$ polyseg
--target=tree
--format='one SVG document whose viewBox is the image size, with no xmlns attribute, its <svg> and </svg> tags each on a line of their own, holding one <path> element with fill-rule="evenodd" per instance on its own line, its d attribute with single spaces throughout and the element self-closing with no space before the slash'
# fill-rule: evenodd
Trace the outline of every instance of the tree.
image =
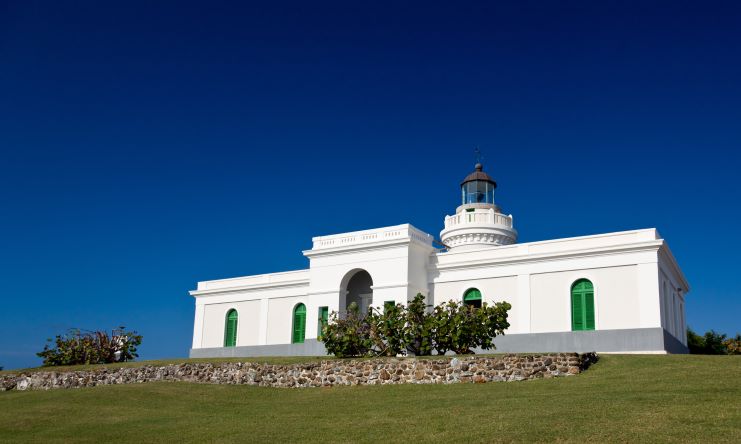
<svg viewBox="0 0 741 444">
<path fill-rule="evenodd" d="M 321 341 L 324 342 L 325 347 L 329 353 L 341 358 L 344 357 L 356 357 L 369 355 L 373 349 L 373 341 L 371 338 L 371 329 L 366 317 L 361 315 L 358 305 L 354 302 L 349 305 L 345 318 L 341 318 L 338 312 L 332 312 L 327 323 L 323 325 Z"/>
<path fill-rule="evenodd" d="M 377 356 L 394 356 L 404 352 L 419 356 L 431 355 L 433 350 L 442 355 L 449 351 L 459 354 L 471 354 L 476 347 L 486 350 L 494 348 L 493 338 L 504 333 L 509 326 L 507 318 L 511 305 L 505 302 L 490 305 L 485 303 L 478 309 L 460 302 L 452 301 L 438 305 L 430 313 L 424 295 L 418 293 L 406 307 L 400 304 L 386 307 L 382 313 L 372 307 L 367 315 L 361 316 L 356 303 L 351 304 L 345 316 L 341 318 L 337 312 L 332 313 L 329 321 L 323 325 L 321 338 L 328 352 L 338 357 Z"/>
<path fill-rule="evenodd" d="M 702 354 L 704 349 L 704 338 L 696 333 L 689 327 L 687 329 L 687 340 L 689 352 L 692 354 Z"/>
<path fill-rule="evenodd" d="M 99 364 L 128 361 L 138 357 L 137 348 L 142 343 L 142 336 L 134 332 L 127 332 L 123 326 L 112 331 L 110 335 L 106 331 L 84 332 L 78 329 L 72 329 L 63 335 L 57 335 L 54 340 L 49 339 L 43 350 L 37 354 L 43 361 L 44 366 L 88 364 Z"/>
<path fill-rule="evenodd" d="M 737 334 L 734 338 L 730 338 L 725 341 L 724 344 L 729 355 L 741 355 L 741 334 Z"/>
<path fill-rule="evenodd" d="M 719 333 L 711 329 L 701 336 L 688 327 L 687 334 L 688 347 L 691 354 L 721 355 L 728 354 L 741 354 L 741 334 L 737 334 L 734 338 L 727 338 L 727 335 Z"/>
<path fill-rule="evenodd" d="M 434 346 L 433 342 L 432 325 L 433 321 L 427 311 L 426 297 L 419 292 L 412 301 L 407 304 L 404 318 L 406 322 L 402 331 L 402 340 L 405 345 L 406 350 L 411 354 L 417 356 L 422 356 L 431 355 Z"/>
<path fill-rule="evenodd" d="M 726 339 L 726 334 L 722 334 L 718 333 L 713 330 L 707 331 L 704 336 L 704 354 L 719 355 L 726 354 L 727 350 L 724 342 Z"/>
</svg>

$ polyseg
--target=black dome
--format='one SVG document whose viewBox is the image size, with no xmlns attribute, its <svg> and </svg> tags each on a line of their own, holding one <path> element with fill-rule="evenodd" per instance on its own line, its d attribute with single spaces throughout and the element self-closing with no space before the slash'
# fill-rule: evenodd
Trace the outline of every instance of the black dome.
<svg viewBox="0 0 741 444">
<path fill-rule="evenodd" d="M 461 182 L 461 186 L 469 182 L 476 181 L 483 181 L 491 183 L 496 189 L 496 183 L 493 178 L 486 173 L 482 171 L 483 167 L 479 162 L 475 166 L 475 171 L 470 174 Z"/>
</svg>

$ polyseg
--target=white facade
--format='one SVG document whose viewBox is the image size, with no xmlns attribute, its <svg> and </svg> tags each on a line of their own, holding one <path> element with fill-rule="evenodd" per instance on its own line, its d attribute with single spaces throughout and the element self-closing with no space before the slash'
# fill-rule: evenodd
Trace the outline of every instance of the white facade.
<svg viewBox="0 0 741 444">
<path fill-rule="evenodd" d="M 668 247 L 655 228 L 519 244 L 510 216 L 503 215 L 493 202 L 493 188 L 490 197 L 476 196 L 489 202 L 466 202 L 466 195 L 455 215 L 446 217 L 441 237 L 447 248 L 440 249 L 433 247 L 433 237 L 408 224 L 313 238 L 313 248 L 303 252 L 309 260 L 309 268 L 304 270 L 199 282 L 196 290 L 189 292 L 195 299 L 195 318 L 191 356 L 247 356 L 251 355 L 324 354 L 323 346 L 317 340 L 320 307 L 343 313 L 350 299 L 382 310 L 384 302 L 405 303 L 419 293 L 425 294 L 430 305 L 461 299 L 469 288 L 478 289 L 484 302 L 507 301 L 513 306 L 509 314 L 510 327 L 505 335 L 496 339 L 497 351 L 516 352 L 581 351 L 648 353 L 686 352 L 684 297 L 690 288 Z M 594 330 L 572 331 L 572 284 L 586 278 L 593 284 Z M 306 306 L 306 323 L 303 342 L 292 344 L 294 309 L 299 303 Z M 225 347 L 225 321 L 229 310 L 237 310 L 238 316 L 235 346 Z M 483 174 L 488 182 L 495 188 L 495 182 Z"/>
</svg>

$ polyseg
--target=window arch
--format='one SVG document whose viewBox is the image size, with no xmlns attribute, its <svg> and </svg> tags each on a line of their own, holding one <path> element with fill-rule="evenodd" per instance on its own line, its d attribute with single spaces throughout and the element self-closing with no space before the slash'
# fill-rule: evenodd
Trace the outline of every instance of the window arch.
<svg viewBox="0 0 741 444">
<path fill-rule="evenodd" d="M 237 334 L 238 315 L 237 310 L 231 309 L 227 312 L 225 324 L 224 345 L 226 347 L 232 347 L 236 346 Z"/>
<path fill-rule="evenodd" d="M 571 301 L 572 323 L 572 331 L 595 330 L 594 299 L 594 288 L 592 282 L 586 279 L 579 279 L 571 286 Z"/>
<path fill-rule="evenodd" d="M 303 303 L 299 303 L 294 307 L 293 314 L 292 341 L 292 343 L 303 343 L 305 338 L 306 316 L 306 307 Z"/>
<path fill-rule="evenodd" d="M 482 298 L 481 293 L 478 289 L 474 288 L 470 288 L 465 292 L 463 300 L 464 304 L 473 306 L 475 308 L 481 308 L 482 304 Z"/>
</svg>

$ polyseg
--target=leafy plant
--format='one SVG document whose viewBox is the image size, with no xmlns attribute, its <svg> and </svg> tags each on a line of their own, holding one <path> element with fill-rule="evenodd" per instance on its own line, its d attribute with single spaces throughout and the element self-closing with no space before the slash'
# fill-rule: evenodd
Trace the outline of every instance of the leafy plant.
<svg viewBox="0 0 741 444">
<path fill-rule="evenodd" d="M 511 305 L 505 301 L 491 305 L 484 302 L 480 308 L 454 301 L 436 306 L 432 316 L 433 332 L 433 340 L 437 354 L 443 355 L 448 351 L 452 351 L 458 354 L 469 354 L 473 353 L 472 349 L 477 347 L 486 350 L 494 348 L 493 339 L 498 335 L 502 335 L 509 326 L 507 319 L 507 312 L 511 309 Z"/>
<path fill-rule="evenodd" d="M 367 317 L 367 321 L 370 326 L 370 333 L 376 355 L 385 356 L 395 356 L 402 353 L 406 350 L 406 343 L 404 340 L 403 331 L 406 323 L 405 314 L 405 308 L 399 304 L 386 306 L 382 313 L 373 308 Z"/>
<path fill-rule="evenodd" d="M 386 307 L 382 313 L 372 308 L 366 316 L 361 316 L 358 306 L 354 303 L 349 306 L 346 316 L 341 318 L 337 312 L 333 312 L 329 321 L 323 325 L 321 339 L 329 353 L 339 357 L 374 356 L 394 356 L 406 351 L 417 356 L 431 355 L 433 350 L 440 355 L 450 351 L 460 354 L 471 354 L 476 347 L 487 350 L 494 347 L 493 338 L 504 333 L 509 326 L 507 318 L 511 305 L 505 302 L 496 303 L 491 305 L 485 303 L 478 309 L 460 302 L 452 301 L 438 305 L 430 313 L 424 295 L 418 294 L 406 307 L 400 304 Z"/>
<path fill-rule="evenodd" d="M 702 354 L 704 347 L 704 338 L 701 336 L 695 333 L 692 329 L 688 327 L 687 332 L 687 343 L 690 354 Z"/>
<path fill-rule="evenodd" d="M 409 302 L 405 310 L 404 318 L 406 322 L 402 330 L 401 339 L 405 345 L 405 349 L 410 353 L 416 356 L 421 356 L 430 355 L 434 347 L 433 340 L 433 328 L 434 322 L 427 310 L 426 297 L 419 292 L 413 300 Z"/>
<path fill-rule="evenodd" d="M 138 357 L 137 348 L 142 343 L 142 336 L 133 331 L 127 332 L 123 326 L 112 331 L 110 335 L 106 331 L 83 332 L 78 329 L 72 329 L 63 335 L 57 335 L 54 340 L 49 339 L 43 350 L 37 354 L 43 361 L 44 366 L 110 363 L 128 361 Z"/>
<path fill-rule="evenodd" d="M 741 333 L 732 338 L 728 338 L 726 334 L 722 334 L 711 329 L 701 336 L 696 333 L 689 327 L 687 330 L 687 337 L 688 347 L 691 354 L 721 355 L 728 354 L 741 354 Z"/>
<path fill-rule="evenodd" d="M 366 317 L 361 315 L 358 305 L 354 302 L 349 305 L 345 318 L 341 318 L 337 312 L 332 312 L 329 321 L 323 325 L 321 341 L 323 341 L 328 352 L 338 357 L 353 357 L 369 355 L 373 347 L 373 341 L 370 336 L 371 331 L 369 323 L 366 321 Z"/>
<path fill-rule="evenodd" d="M 737 334 L 734 338 L 730 338 L 723 342 L 724 346 L 725 344 L 726 349 L 726 353 L 730 355 L 741 355 L 741 334 Z"/>
</svg>

